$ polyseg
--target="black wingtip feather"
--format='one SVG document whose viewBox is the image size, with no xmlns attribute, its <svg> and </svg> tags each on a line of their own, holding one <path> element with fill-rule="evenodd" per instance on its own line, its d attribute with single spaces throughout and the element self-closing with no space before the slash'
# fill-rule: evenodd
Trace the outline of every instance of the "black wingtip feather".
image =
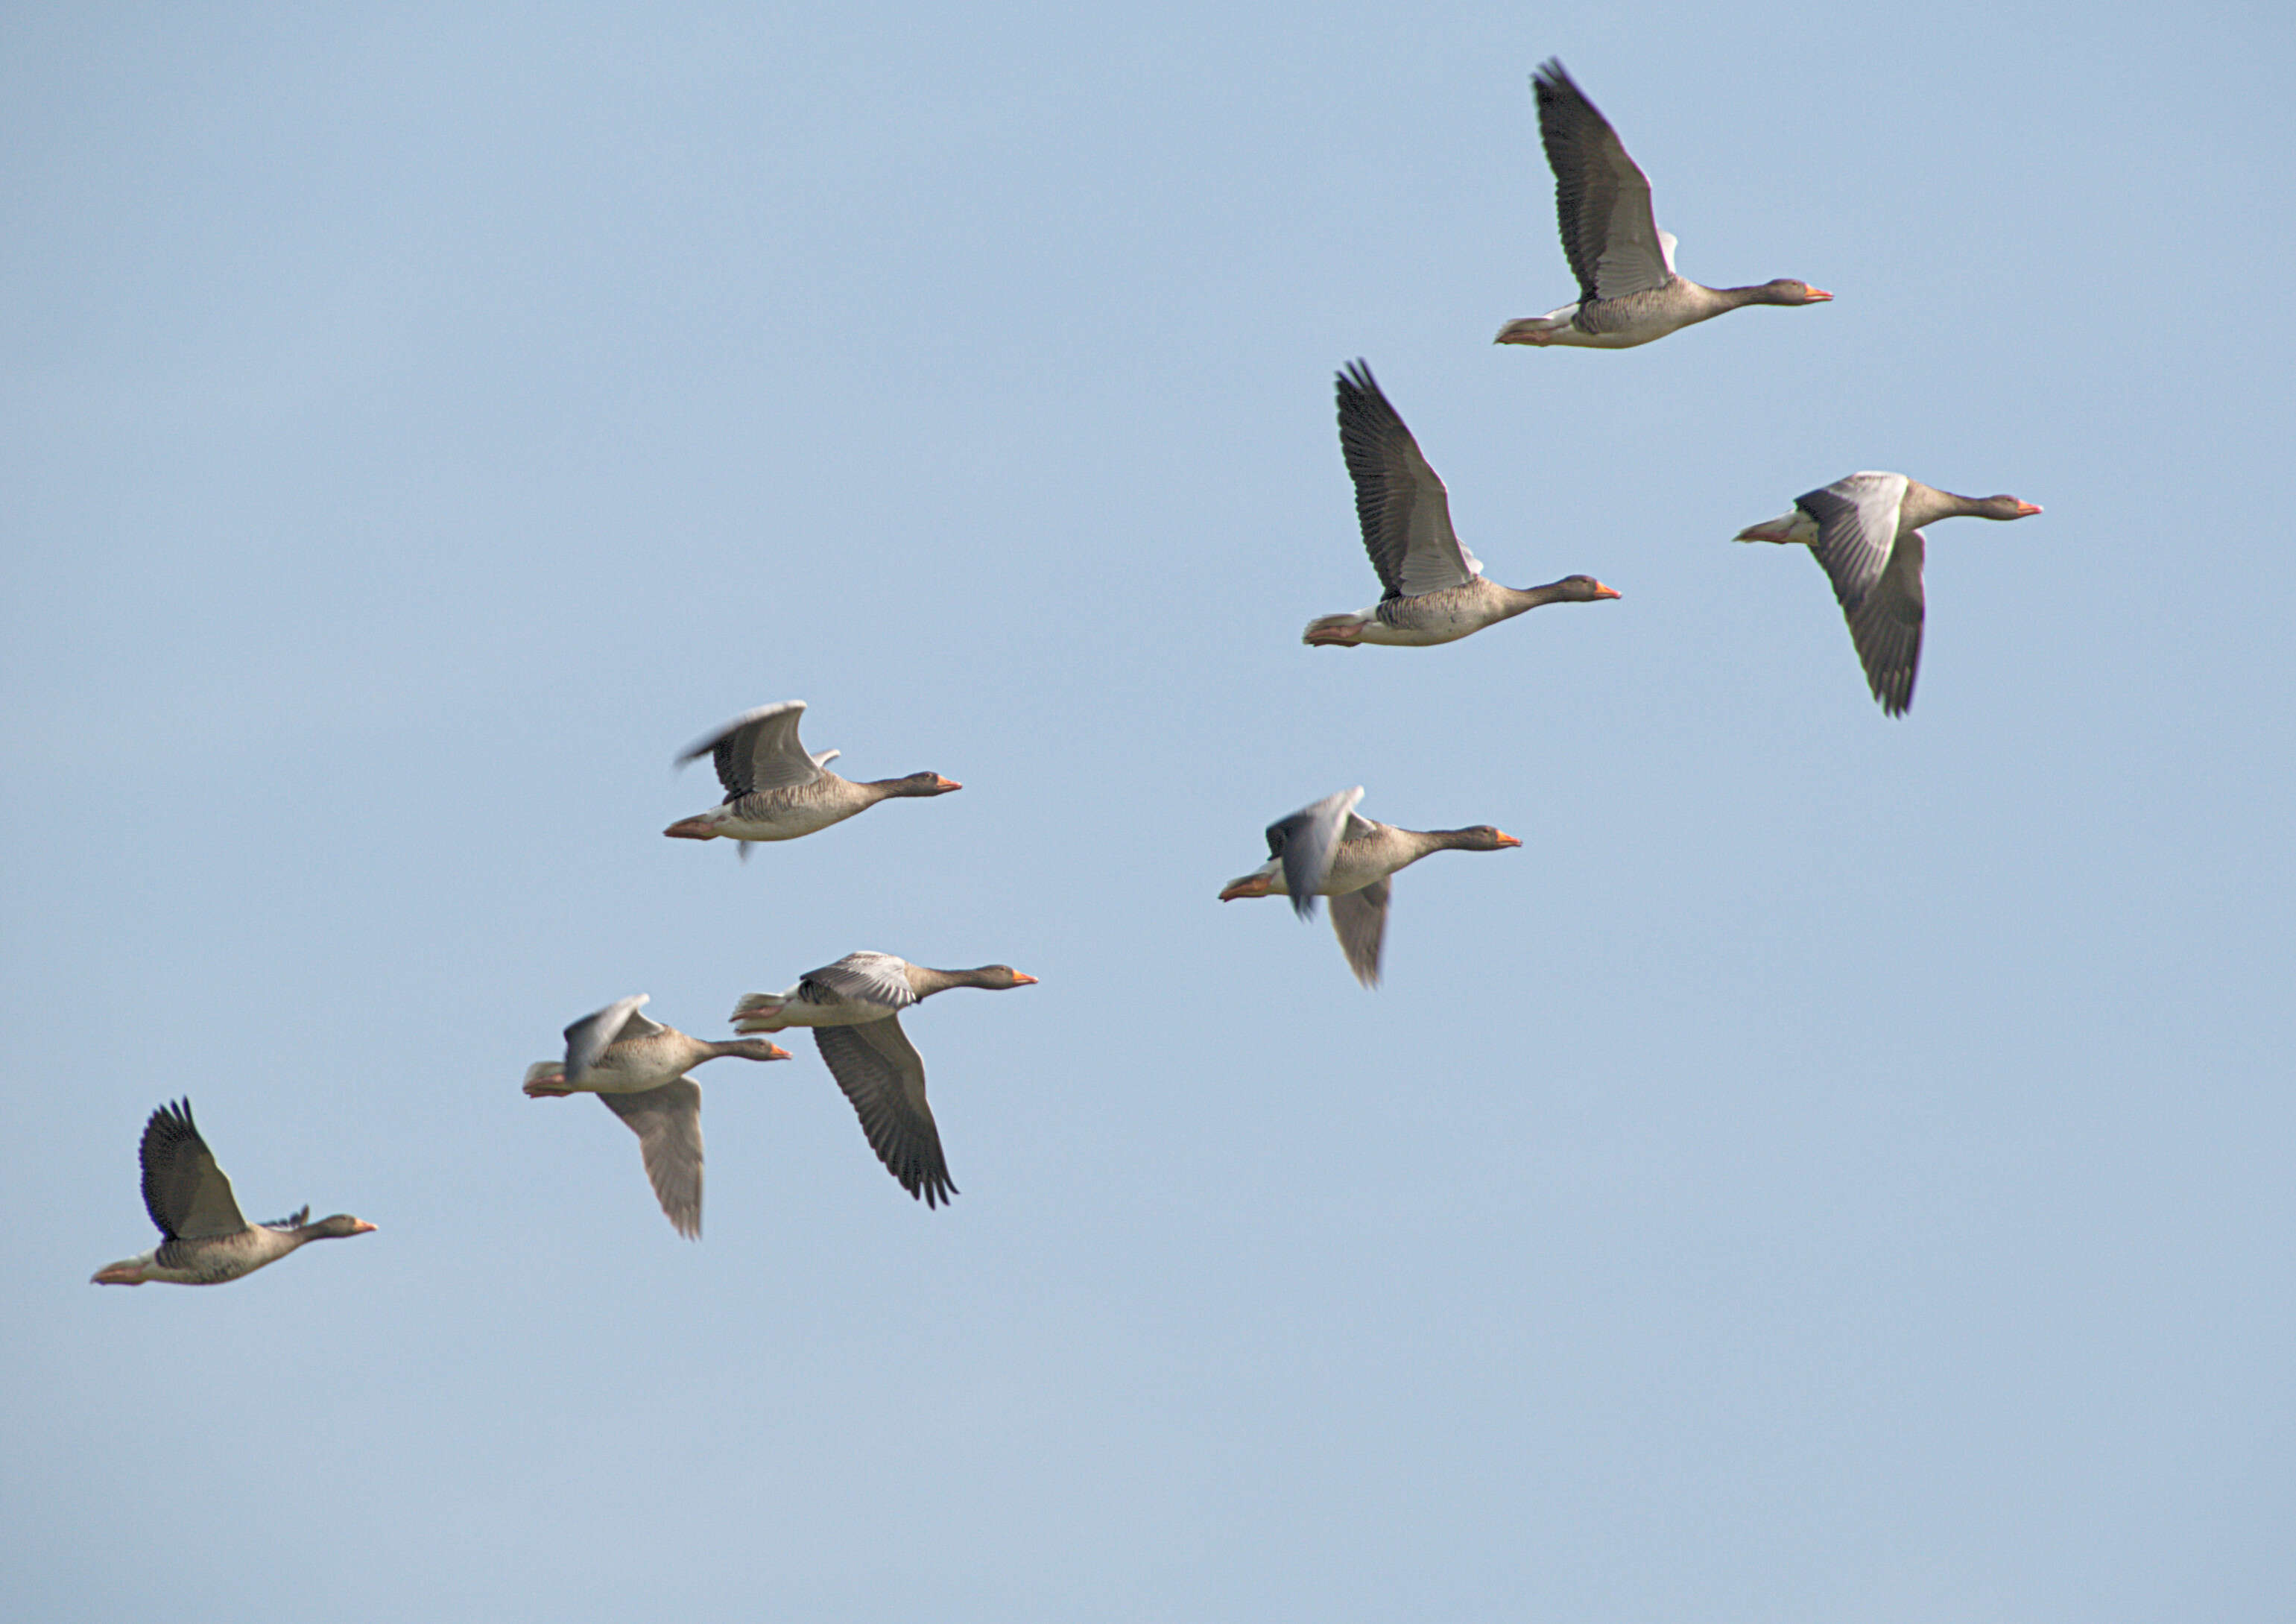
<svg viewBox="0 0 2296 1624">
<path fill-rule="evenodd" d="M 154 1185 L 161 1167 L 172 1161 L 176 1149 L 186 1144 L 205 1147 L 193 1120 L 187 1096 L 152 1111 L 138 1146 L 142 1191 L 148 1215 L 165 1240 L 173 1241 L 178 1238 L 173 1226 L 163 1217 L 165 1204 Z"/>
</svg>

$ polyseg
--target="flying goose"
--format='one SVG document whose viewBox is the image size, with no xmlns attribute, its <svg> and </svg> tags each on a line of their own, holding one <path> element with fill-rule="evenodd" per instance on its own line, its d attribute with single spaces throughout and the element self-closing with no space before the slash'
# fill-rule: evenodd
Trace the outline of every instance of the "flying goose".
<svg viewBox="0 0 2296 1624">
<path fill-rule="evenodd" d="M 1555 181 L 1560 230 L 1565 254 L 1580 286 L 1579 301 L 1539 316 L 1511 320 L 1497 333 L 1496 343 L 1612 348 L 1636 347 L 1743 305 L 1800 306 L 1829 301 L 1833 295 L 1798 280 L 1780 278 L 1760 285 L 1715 289 L 1680 277 L 1673 263 L 1677 239 L 1654 226 L 1648 179 L 1628 154 L 1613 128 L 1554 59 L 1532 75 L 1542 140 Z"/>
<path fill-rule="evenodd" d="M 701 1091 L 687 1071 L 712 1059 L 731 1056 L 763 1062 L 791 1059 L 790 1052 L 756 1038 L 716 1042 L 700 1039 L 637 1013 L 650 997 L 641 994 L 622 999 L 564 1028 L 565 1058 L 536 1062 L 527 1070 L 522 1088 L 530 1098 L 558 1097 L 591 1091 L 638 1136 L 646 1173 L 665 1214 L 680 1235 L 694 1239 L 700 1234 L 703 1179 L 703 1144 L 700 1121 Z"/>
<path fill-rule="evenodd" d="M 1486 851 L 1521 846 L 1521 841 L 1488 825 L 1442 831 L 1412 831 L 1363 818 L 1355 809 L 1365 791 L 1361 786 L 1332 794 L 1267 826 L 1269 859 L 1253 873 L 1230 882 L 1219 894 L 1220 900 L 1281 895 L 1290 897 L 1299 918 L 1312 916 L 1316 896 L 1332 898 L 1332 923 L 1352 972 L 1365 987 L 1377 986 L 1392 874 L 1434 851 L 1447 849 Z"/>
<path fill-rule="evenodd" d="M 1365 643 L 1419 646 L 1448 643 L 1548 603 L 1616 599 L 1620 594 L 1583 573 L 1528 590 L 1492 583 L 1452 529 L 1446 488 L 1360 358 L 1337 374 L 1338 417 L 1343 455 L 1352 480 L 1364 545 L 1386 592 L 1380 603 L 1365 611 L 1323 616 L 1310 622 L 1302 637 L 1308 645 L 1354 647 Z"/>
<path fill-rule="evenodd" d="M 187 1098 L 155 1110 L 147 1121 L 140 1146 L 143 1197 L 151 1219 L 164 1238 L 158 1249 L 105 1267 L 93 1275 L 91 1283 L 135 1286 L 149 1281 L 211 1285 L 234 1280 L 281 1259 L 308 1242 L 371 1233 L 376 1225 L 342 1213 L 309 1223 L 308 1204 L 285 1219 L 251 1226 L 242 1215 L 229 1181 L 195 1127 Z"/>
<path fill-rule="evenodd" d="M 1000 964 L 967 970 L 936 970 L 879 952 L 859 951 L 804 974 L 796 985 L 780 993 L 746 995 L 738 1001 L 732 1019 L 736 1031 L 778 1031 L 795 1025 L 812 1026 L 822 1059 L 856 1110 L 871 1148 L 904 1189 L 931 1207 L 947 1203 L 955 1193 L 929 1102 L 922 1061 L 900 1026 L 898 1013 L 939 992 L 959 986 L 1000 990 L 1037 983 L 1037 979 Z"/>
<path fill-rule="evenodd" d="M 1808 545 L 1831 579 L 1874 695 L 1890 717 L 1905 714 L 1912 701 L 1925 615 L 1923 577 L 1925 538 L 1920 527 L 1953 515 L 2009 521 L 2038 514 L 2042 509 L 2006 494 L 1975 499 L 1942 491 L 1894 472 L 1860 472 L 1798 497 L 1792 512 L 1741 531 L 1734 540 Z"/>
<path fill-rule="evenodd" d="M 798 734 L 805 701 L 788 701 L 750 710 L 677 756 L 676 766 L 709 754 L 726 795 L 721 806 L 679 821 L 662 831 L 667 837 L 708 841 L 722 837 L 743 843 L 738 849 L 745 860 L 750 852 L 747 842 L 790 840 L 815 833 L 857 814 L 888 798 L 933 797 L 963 788 L 959 783 L 928 770 L 896 779 L 855 782 L 825 769 L 841 752 L 807 753 Z"/>
</svg>

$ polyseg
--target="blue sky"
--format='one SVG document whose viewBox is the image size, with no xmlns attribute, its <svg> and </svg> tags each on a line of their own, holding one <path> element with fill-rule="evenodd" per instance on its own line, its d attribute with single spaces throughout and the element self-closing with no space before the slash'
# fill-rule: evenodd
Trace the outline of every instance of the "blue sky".
<svg viewBox="0 0 2296 1624">
<path fill-rule="evenodd" d="M 950 1620 L 2185 1620 L 2269 1616 L 2292 1590 L 2291 720 L 2275 491 L 2288 455 L 2290 21 L 2276 8 L 1853 8 L 1186 7 L 1110 15 L 865 4 L 800 10 L 15 8 L 0 59 L 6 709 L 5 1067 L 16 1127 L 1 1152 L 0 1563 L 24 1617 Z M 946 965 L 1010 961 L 1041 986 L 937 999 L 912 1018 L 961 1199 L 929 1213 L 879 1169 L 818 1059 L 705 1069 L 706 1237 L 678 1241 L 606 1111 L 518 1092 L 567 1020 L 637 990 L 661 1021 L 718 1036 L 735 997 L 862 947 Z M 1570 298 L 1526 76 L 1559 53 L 1644 165 L 1686 274 L 1717 284 L 1803 276 L 1836 303 L 1741 314 L 1620 355 L 1495 349 L 1492 332 Z M 1415 431 L 1495 579 L 1598 574 L 1621 602 L 1551 609 L 1439 650 L 1305 650 L 1302 624 L 1374 599 L 1332 425 L 1331 373 L 1362 355 Z M 1881 717 L 1813 562 L 1728 538 L 1817 483 L 1873 467 L 2044 504 L 2039 520 L 1931 531 L 1929 636 L 1913 715 Z M 96 1291 L 89 1272 L 150 1244 L 133 1159 L 144 1117 L 184 1093 L 250 1212 L 351 1210 L 381 1227 L 220 1291 Z M 743 708 L 793 696 L 853 776 L 937 770 L 967 785 L 738 862 L 657 832 L 717 798 L 672 752 Z M 1495 822 L 1522 851 L 1431 858 L 1399 878 L 1379 994 L 1279 902 L 1218 904 L 1275 816 L 1357 783 L 1368 815 L 1418 827 Z"/>
</svg>

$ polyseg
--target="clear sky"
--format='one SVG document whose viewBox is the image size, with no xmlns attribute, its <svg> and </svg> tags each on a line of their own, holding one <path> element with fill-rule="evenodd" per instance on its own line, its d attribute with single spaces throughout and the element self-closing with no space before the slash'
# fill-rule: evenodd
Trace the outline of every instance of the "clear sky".
<svg viewBox="0 0 2296 1624">
<path fill-rule="evenodd" d="M 882 5 L 794 8 L 12 6 L 0 22 L 0 335 L 8 1135 L 0 1146 L 0 1586 L 21 1619 L 1069 1620 L 2258 1620 L 2296 1595 L 2288 593 L 2292 23 L 2281 5 L 1706 7 Z M 885 1177 L 817 1058 L 706 1069 L 707 1234 L 676 1238 L 607 1111 L 519 1093 L 568 1020 L 635 991 L 663 1021 L 719 1037 L 734 999 L 858 947 L 1041 976 L 1011 994 L 951 993 L 912 1016 L 961 1198 L 929 1212 Z M 1648 170 L 1685 274 L 1716 283 L 1806 277 L 1834 304 L 1742 313 L 1620 355 L 1494 348 L 1496 329 L 1570 299 L 1526 76 L 1559 53 Z M 1362 355 L 1417 433 L 1495 579 L 1598 574 L 1623 600 L 1550 609 L 1437 651 L 1303 649 L 1307 619 L 1374 601 L 1332 422 L 1332 372 Z M 1881 716 L 1813 561 L 1729 537 L 1859 468 L 2042 503 L 2043 518 L 1931 530 L 1929 643 L 1912 716 Z M 91 1271 L 152 1244 L 134 1169 L 144 1116 L 184 1093 L 254 1217 L 309 1202 L 381 1225 L 222 1290 L 96 1290 Z M 1359 990 L 1325 928 L 1216 891 L 1259 862 L 1269 819 L 1357 783 L 1368 815 L 1417 827 L 1496 823 L 1523 850 L 1436 857 L 1398 879 L 1384 990 Z M 742 709 L 789 697 L 856 777 L 937 770 L 967 785 L 737 861 L 658 832 L 718 798 L 673 752 Z"/>
</svg>

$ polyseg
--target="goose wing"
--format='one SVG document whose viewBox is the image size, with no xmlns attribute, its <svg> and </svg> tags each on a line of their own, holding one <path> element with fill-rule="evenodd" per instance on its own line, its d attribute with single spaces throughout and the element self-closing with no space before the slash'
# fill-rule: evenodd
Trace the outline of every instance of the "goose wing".
<svg viewBox="0 0 2296 1624">
<path fill-rule="evenodd" d="M 791 701 L 751 709 L 679 754 L 677 765 L 682 766 L 705 754 L 712 756 L 715 770 L 728 800 L 756 791 L 796 787 L 815 782 L 821 776 L 821 762 L 835 758 L 837 751 L 825 751 L 818 759 L 806 751 L 798 734 L 805 701 Z"/>
<path fill-rule="evenodd" d="M 1819 528 L 1811 549 L 1826 572 L 1849 625 L 1873 693 L 1890 715 L 1902 714 L 1910 702 L 1924 611 L 1923 573 L 1926 543 L 1919 530 L 1900 532 L 1899 526 L 1909 480 L 1900 473 L 1863 471 L 1797 498 L 1797 504 Z"/>
<path fill-rule="evenodd" d="M 1580 285 L 1582 301 L 1611 299 L 1663 288 L 1673 280 L 1672 240 L 1655 227 L 1648 179 L 1627 152 L 1612 127 L 1578 87 L 1557 60 L 1549 60 L 1532 76 L 1542 141 L 1555 182 L 1560 233 L 1566 257 Z"/>
<path fill-rule="evenodd" d="M 832 964 L 805 973 L 800 983 L 800 995 L 813 1003 L 853 1002 L 896 1011 L 918 1002 L 908 978 L 906 963 L 896 956 L 864 951 L 849 954 Z"/>
<path fill-rule="evenodd" d="M 1271 857 L 1281 861 L 1287 891 L 1299 917 L 1312 916 L 1319 890 L 1329 875 L 1336 850 L 1365 791 L 1360 785 L 1349 790 L 1337 792 L 1268 825 L 1266 832 Z"/>
<path fill-rule="evenodd" d="M 1331 922 L 1352 972 L 1365 987 L 1374 987 L 1379 983 L 1381 957 L 1391 887 L 1391 877 L 1383 876 L 1367 886 L 1331 898 Z"/>
<path fill-rule="evenodd" d="M 1463 585 L 1480 575 L 1482 567 L 1455 534 L 1448 510 L 1447 488 L 1424 458 L 1413 436 L 1360 358 L 1337 374 L 1338 416 L 1344 458 L 1352 480 L 1364 545 L 1389 598 L 1416 595 Z"/>
<path fill-rule="evenodd" d="M 1796 505 L 1817 524 L 1819 534 L 1811 549 L 1827 574 L 1845 614 L 1853 614 L 1884 573 L 1898 536 L 1899 515 L 1909 481 L 1902 474 L 1870 472 L 1856 473 L 1796 498 Z"/>
<path fill-rule="evenodd" d="M 1848 615 L 1851 634 L 1873 694 L 1890 716 L 1902 715 L 1909 709 L 1918 665 L 1925 611 L 1923 570 L 1925 558 L 1925 537 L 1921 530 L 1900 534 L 1881 578 L 1857 611 Z"/>
<path fill-rule="evenodd" d="M 955 1193 L 927 1097 L 922 1058 L 903 1032 L 897 1015 L 856 1025 L 816 1028 L 813 1032 L 822 1058 L 857 1112 L 871 1148 L 905 1190 L 932 1206 L 947 1203 Z"/>
<path fill-rule="evenodd" d="M 680 1236 L 698 1238 L 701 1229 L 704 1153 L 700 1119 L 701 1090 L 689 1076 L 653 1089 L 633 1093 L 600 1094 L 597 1097 L 635 1133 L 640 1140 L 644 1166 L 662 1210 Z"/>
<path fill-rule="evenodd" d="M 150 1218 L 166 1240 L 194 1240 L 238 1234 L 248 1228 L 229 1182 L 197 1129 L 186 1098 L 155 1111 L 148 1120 L 140 1147 L 143 1195 Z"/>
<path fill-rule="evenodd" d="M 565 1074 L 566 1082 L 578 1089 L 613 1042 L 626 1035 L 640 1036 L 664 1029 L 636 1013 L 651 999 L 649 995 L 636 995 L 622 999 L 566 1027 L 563 1031 L 566 1045 Z"/>
</svg>

